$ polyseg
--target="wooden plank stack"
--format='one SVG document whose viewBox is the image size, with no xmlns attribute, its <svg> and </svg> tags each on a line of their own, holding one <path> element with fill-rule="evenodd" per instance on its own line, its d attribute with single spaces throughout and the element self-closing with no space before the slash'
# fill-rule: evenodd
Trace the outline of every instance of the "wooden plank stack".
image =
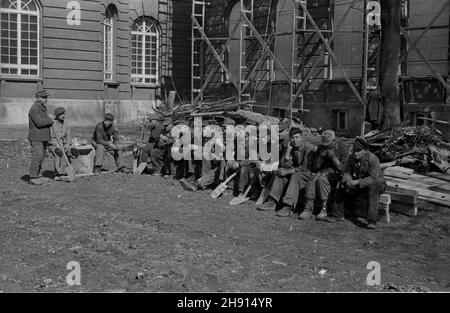
<svg viewBox="0 0 450 313">
<path fill-rule="evenodd" d="M 417 199 L 426 201 L 427 202 L 450 208 L 450 174 L 442 173 L 428 173 L 424 175 L 415 174 L 412 169 L 397 166 L 384 168 L 384 173 L 388 186 L 388 193 L 391 193 L 392 199 L 400 203 L 400 211 L 416 212 L 417 215 L 417 202 L 414 198 L 414 192 L 417 192 Z"/>
</svg>

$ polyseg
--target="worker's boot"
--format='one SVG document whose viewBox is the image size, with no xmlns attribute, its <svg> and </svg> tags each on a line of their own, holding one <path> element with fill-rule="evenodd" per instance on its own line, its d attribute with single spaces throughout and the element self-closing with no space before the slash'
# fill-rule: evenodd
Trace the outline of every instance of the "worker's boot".
<svg viewBox="0 0 450 313">
<path fill-rule="evenodd" d="M 29 184 L 34 185 L 42 185 L 43 183 L 43 182 L 40 178 L 36 177 L 34 178 L 30 178 L 29 180 Z"/>
<path fill-rule="evenodd" d="M 99 175 L 101 172 L 102 167 L 100 166 L 95 166 L 94 170 L 94 174 L 97 175 Z"/>
<path fill-rule="evenodd" d="M 261 211 L 271 211 L 276 209 L 277 204 L 275 200 L 271 197 L 269 197 L 265 202 L 257 206 L 257 209 Z"/>
<path fill-rule="evenodd" d="M 299 219 L 304 220 L 308 220 L 312 219 L 312 208 L 310 206 L 306 205 L 305 208 L 301 214 L 300 212 Z"/>
<path fill-rule="evenodd" d="M 326 220 L 327 218 L 327 200 L 324 200 L 322 204 L 321 212 L 317 215 L 316 219 L 319 220 Z"/>
<path fill-rule="evenodd" d="M 276 208 L 276 216 L 281 217 L 289 217 L 293 214 L 291 206 L 284 204 L 280 204 L 282 205 L 278 205 L 278 207 L 282 207 L 280 209 Z"/>
</svg>

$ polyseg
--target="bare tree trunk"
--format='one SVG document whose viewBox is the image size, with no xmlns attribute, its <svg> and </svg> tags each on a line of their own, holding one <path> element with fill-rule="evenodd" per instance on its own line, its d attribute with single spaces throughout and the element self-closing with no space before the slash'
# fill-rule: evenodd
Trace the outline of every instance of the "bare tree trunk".
<svg viewBox="0 0 450 313">
<path fill-rule="evenodd" d="M 401 0 L 381 0 L 381 14 L 382 36 L 380 73 L 381 93 L 383 102 L 384 112 L 381 124 L 382 129 L 386 129 L 401 124 L 398 79 L 398 71 L 400 60 L 401 42 L 401 38 L 400 34 L 401 30 Z"/>
</svg>

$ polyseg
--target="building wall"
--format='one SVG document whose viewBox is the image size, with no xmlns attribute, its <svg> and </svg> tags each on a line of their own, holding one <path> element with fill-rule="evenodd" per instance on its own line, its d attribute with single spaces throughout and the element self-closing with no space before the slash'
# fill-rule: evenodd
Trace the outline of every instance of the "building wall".
<svg viewBox="0 0 450 313">
<path fill-rule="evenodd" d="M 66 106 L 68 113 L 68 117 L 75 124 L 91 124 L 101 119 L 104 112 L 114 112 L 120 122 L 127 122 L 138 118 L 152 111 L 155 96 L 177 88 L 181 95 L 189 92 L 190 63 L 188 34 L 190 27 L 190 1 L 156 0 L 81 0 L 81 25 L 67 25 L 67 15 L 70 11 L 67 7 L 69 0 L 40 0 L 41 14 L 41 77 L 37 79 L 12 79 L 0 75 L 0 124 L 27 124 L 27 112 L 32 103 L 36 91 L 45 88 L 52 94 L 49 103 L 50 109 L 56 106 Z M 157 86 L 152 87 L 130 84 L 130 34 L 134 21 L 141 16 L 149 17 L 157 22 L 160 32 L 160 80 Z M 103 19 L 108 5 L 114 5 L 117 10 L 114 38 L 114 66 L 115 74 L 112 83 L 105 83 L 103 79 Z"/>
</svg>

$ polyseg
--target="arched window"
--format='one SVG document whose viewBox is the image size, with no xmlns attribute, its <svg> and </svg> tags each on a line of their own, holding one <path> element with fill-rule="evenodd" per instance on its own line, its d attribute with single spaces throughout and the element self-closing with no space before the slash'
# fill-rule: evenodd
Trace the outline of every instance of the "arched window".
<svg viewBox="0 0 450 313">
<path fill-rule="evenodd" d="M 0 0 L 0 72 L 2 75 L 15 76 L 38 77 L 39 73 L 39 8 L 34 0 Z"/>
<path fill-rule="evenodd" d="M 142 17 L 137 19 L 133 26 L 131 34 L 131 81 L 134 83 L 138 83 L 150 85 L 155 85 L 158 83 L 159 71 L 158 67 L 159 53 L 159 33 L 156 25 L 150 18 Z"/>
<path fill-rule="evenodd" d="M 109 5 L 105 13 L 104 23 L 103 21 L 104 29 L 104 81 L 112 81 L 114 77 L 114 65 L 113 67 L 114 61 L 114 23 L 116 11 L 114 5 Z"/>
</svg>

